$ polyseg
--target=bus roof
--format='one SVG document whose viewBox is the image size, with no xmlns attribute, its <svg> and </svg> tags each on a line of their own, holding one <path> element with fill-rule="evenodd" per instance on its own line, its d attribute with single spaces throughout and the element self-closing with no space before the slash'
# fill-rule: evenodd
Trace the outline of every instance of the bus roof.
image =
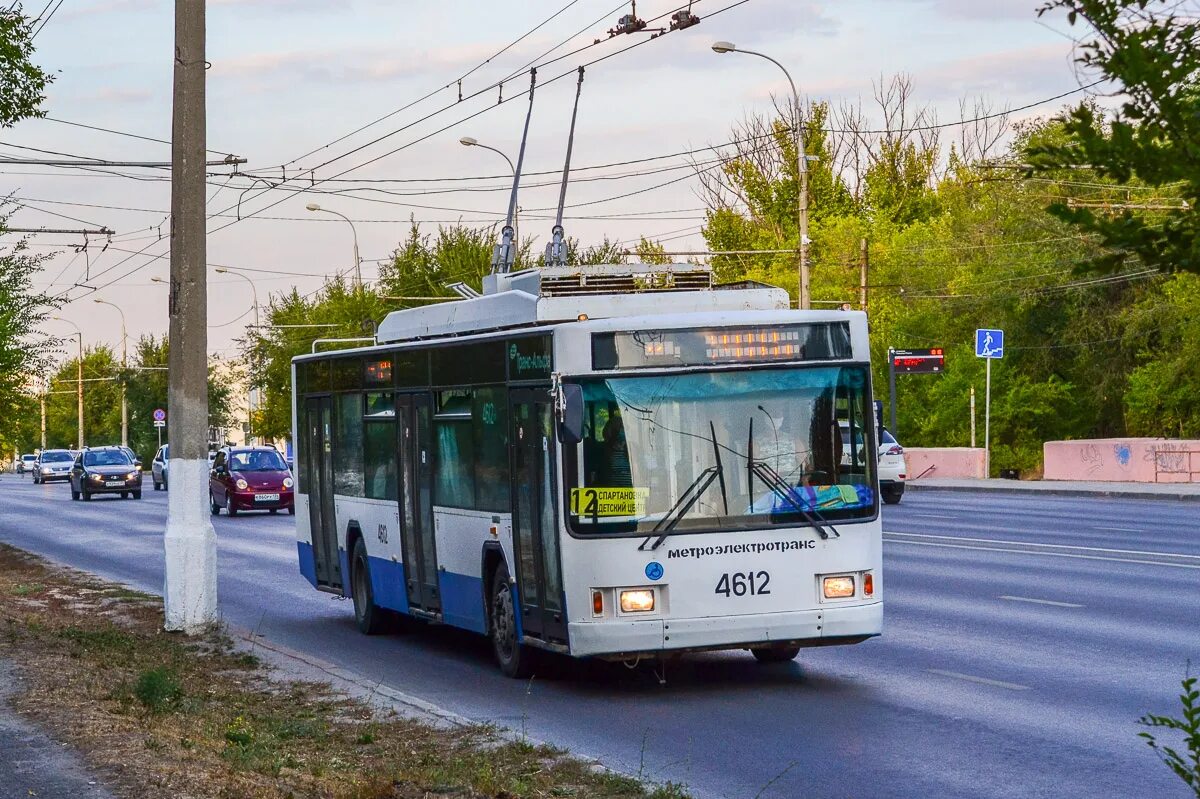
<svg viewBox="0 0 1200 799">
<path fill-rule="evenodd" d="M 788 309 L 790 301 L 786 290 L 752 282 L 729 287 L 713 287 L 709 266 L 689 264 L 634 264 L 543 268 L 492 274 L 484 277 L 484 294 L 430 306 L 394 311 L 385 318 L 377 332 L 378 343 L 391 343 L 569 321 L 666 314 Z"/>
</svg>

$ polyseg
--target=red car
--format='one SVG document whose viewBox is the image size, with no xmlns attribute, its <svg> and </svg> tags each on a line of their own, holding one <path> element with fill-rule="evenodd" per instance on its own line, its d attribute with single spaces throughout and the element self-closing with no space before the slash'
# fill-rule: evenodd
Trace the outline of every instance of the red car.
<svg viewBox="0 0 1200 799">
<path fill-rule="evenodd" d="M 295 511 L 293 490 L 294 480 L 282 455 L 272 447 L 228 447 L 218 451 L 212 465 L 209 488 L 211 513 L 216 516 L 223 507 L 231 517 L 244 510 L 267 510 L 273 514 L 283 509 L 294 515 Z"/>
</svg>

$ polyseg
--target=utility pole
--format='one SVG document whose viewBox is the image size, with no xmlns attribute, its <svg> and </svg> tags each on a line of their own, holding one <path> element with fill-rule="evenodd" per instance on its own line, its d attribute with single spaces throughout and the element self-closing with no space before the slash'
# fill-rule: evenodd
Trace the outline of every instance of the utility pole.
<svg viewBox="0 0 1200 799">
<path fill-rule="evenodd" d="M 40 450 L 45 452 L 47 439 L 46 432 L 46 393 L 48 386 L 43 379 L 39 400 L 40 400 Z"/>
<path fill-rule="evenodd" d="M 860 310 L 866 312 L 868 305 L 868 270 L 869 266 L 868 253 L 868 244 L 865 237 L 860 240 Z"/>
<path fill-rule="evenodd" d="M 176 0 L 172 137 L 171 228 L 168 389 L 171 454 L 171 488 L 165 537 L 165 629 L 193 634 L 217 620 L 216 541 L 207 506 L 208 459 L 207 339 L 205 173 L 206 115 L 205 80 L 205 0 Z"/>
<path fill-rule="evenodd" d="M 123 310 L 116 304 L 96 298 L 94 302 L 98 304 L 104 304 L 117 309 L 121 319 L 122 331 L 122 367 L 124 374 L 121 381 L 121 438 L 122 446 L 128 446 L 128 419 L 127 392 L 126 388 L 128 372 L 127 345 L 128 340 L 126 322 Z"/>
<path fill-rule="evenodd" d="M 84 427 L 84 405 L 83 382 L 83 348 L 82 331 L 77 325 L 64 318 L 56 316 L 51 318 L 75 327 L 78 338 L 77 385 L 77 448 L 83 450 L 85 438 Z"/>
</svg>

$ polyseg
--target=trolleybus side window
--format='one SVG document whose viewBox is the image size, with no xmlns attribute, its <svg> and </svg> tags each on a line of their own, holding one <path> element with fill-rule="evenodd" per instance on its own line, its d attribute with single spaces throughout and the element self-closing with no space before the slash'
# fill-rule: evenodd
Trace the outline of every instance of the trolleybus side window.
<svg viewBox="0 0 1200 799">
<path fill-rule="evenodd" d="M 363 454 L 365 478 L 365 495 L 369 498 L 391 500 L 397 500 L 397 446 L 395 420 L 394 395 L 389 392 L 368 392 L 365 397 L 363 428 Z"/>
<path fill-rule="evenodd" d="M 362 394 L 356 392 L 336 395 L 335 420 L 335 429 L 334 433 L 336 444 L 333 455 L 334 479 L 334 493 L 342 496 L 361 497 L 364 492 L 363 448 Z"/>
<path fill-rule="evenodd" d="M 438 392 L 434 420 L 434 428 L 437 445 L 435 462 L 434 495 L 434 504 L 469 509 L 475 506 L 474 446 L 472 424 L 471 390 L 462 389 Z"/>
<path fill-rule="evenodd" d="M 478 388 L 474 390 L 472 407 L 473 415 L 476 489 L 475 508 L 507 513 L 511 510 L 509 468 L 507 391 L 500 386 Z"/>
</svg>

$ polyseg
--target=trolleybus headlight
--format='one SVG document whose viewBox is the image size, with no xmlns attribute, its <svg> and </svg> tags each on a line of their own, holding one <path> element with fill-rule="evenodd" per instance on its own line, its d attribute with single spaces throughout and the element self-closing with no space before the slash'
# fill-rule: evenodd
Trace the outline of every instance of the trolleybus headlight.
<svg viewBox="0 0 1200 799">
<path fill-rule="evenodd" d="M 620 606 L 622 611 L 627 613 L 638 612 L 652 612 L 655 606 L 654 589 L 636 589 L 634 590 L 624 590 L 620 592 Z"/>
<path fill-rule="evenodd" d="M 866 572 L 863 576 L 863 592 L 865 596 L 870 597 L 874 595 L 873 576 L 872 572 Z"/>
<path fill-rule="evenodd" d="M 239 478 L 236 482 L 236 486 L 238 490 L 246 490 L 248 487 L 248 483 L 243 479 Z"/>
<path fill-rule="evenodd" d="M 293 481 L 290 477 L 288 478 L 284 478 L 282 484 L 284 488 L 290 488 L 294 485 Z"/>
<path fill-rule="evenodd" d="M 823 578 L 823 596 L 828 599 L 853 597 L 855 592 L 854 578 L 851 576 L 828 576 Z"/>
<path fill-rule="evenodd" d="M 592 590 L 592 608 L 594 616 L 604 616 L 604 609 L 603 592 L 596 590 Z"/>
</svg>

